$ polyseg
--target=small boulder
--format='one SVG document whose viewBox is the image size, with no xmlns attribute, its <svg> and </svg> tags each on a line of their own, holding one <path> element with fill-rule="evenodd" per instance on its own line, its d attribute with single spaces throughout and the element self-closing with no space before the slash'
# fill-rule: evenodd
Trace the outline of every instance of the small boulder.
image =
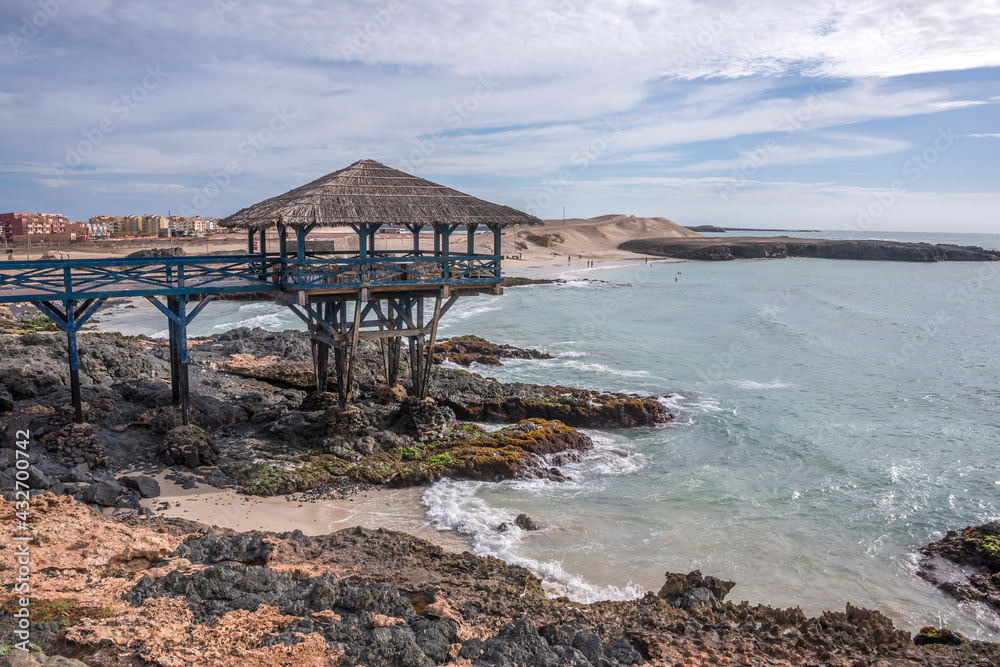
<svg viewBox="0 0 1000 667">
<path fill-rule="evenodd" d="M 138 492 L 141 498 L 149 498 L 158 497 L 161 491 L 158 482 L 151 477 L 143 475 L 125 477 L 120 479 L 127 487 L 133 489 Z"/>
<path fill-rule="evenodd" d="M 522 513 L 515 518 L 514 524 L 523 530 L 528 531 L 534 531 L 539 530 L 540 527 L 526 514 Z"/>
<path fill-rule="evenodd" d="M 938 629 L 932 626 L 927 626 L 922 628 L 914 638 L 914 644 L 919 645 L 941 644 L 955 646 L 968 643 L 968 639 L 960 633 L 944 628 Z"/>
<path fill-rule="evenodd" d="M 381 404 L 388 404 L 401 403 L 407 398 L 407 394 L 405 388 L 397 384 L 392 386 L 384 385 L 377 387 L 374 393 L 374 400 Z"/>
<path fill-rule="evenodd" d="M 217 463 L 219 456 L 219 452 L 212 437 L 201 427 L 194 425 L 184 425 L 175 427 L 166 433 L 160 446 L 160 454 L 164 462 L 168 465 L 184 465 L 191 468 Z"/>
<path fill-rule="evenodd" d="M 698 604 L 708 604 L 713 607 L 718 605 L 735 586 L 735 582 L 722 580 L 712 576 L 703 576 L 700 571 L 696 570 L 687 574 L 666 572 L 666 582 L 657 595 L 675 606 L 689 609 Z"/>
<path fill-rule="evenodd" d="M 88 486 L 82 490 L 80 499 L 84 502 L 89 504 L 91 503 L 106 507 L 113 507 L 119 495 L 123 490 L 123 486 L 117 482 L 113 481 L 103 481 Z"/>
<path fill-rule="evenodd" d="M 50 488 L 53 483 L 45 474 L 34 465 L 30 465 L 27 469 L 28 477 L 27 481 L 29 488 L 33 489 L 44 490 Z"/>
</svg>

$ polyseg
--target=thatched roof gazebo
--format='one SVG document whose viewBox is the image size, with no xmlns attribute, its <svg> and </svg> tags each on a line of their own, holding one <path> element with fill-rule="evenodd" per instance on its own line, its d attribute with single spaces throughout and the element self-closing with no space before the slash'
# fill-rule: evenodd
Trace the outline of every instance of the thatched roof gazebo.
<svg viewBox="0 0 1000 667">
<path fill-rule="evenodd" d="M 261 229 L 282 223 L 288 226 L 346 226 L 365 223 L 391 224 L 403 226 L 445 224 L 512 226 L 541 224 L 539 219 L 509 207 L 492 203 L 386 166 L 374 160 L 365 159 L 280 195 L 243 209 L 221 221 L 220 226 L 228 228 Z"/>
<path fill-rule="evenodd" d="M 234 213 L 219 223 L 222 228 L 248 230 L 248 254 L 256 256 L 254 237 L 259 234 L 259 259 L 250 263 L 259 266 L 262 278 L 269 274 L 280 287 L 279 298 L 308 323 L 313 336 L 317 391 L 325 390 L 328 349 L 332 346 L 336 353 L 338 386 L 342 406 L 349 400 L 354 351 L 360 338 L 376 339 L 383 343 L 387 384 L 394 385 L 398 377 L 399 345 L 385 345 L 386 340 L 409 339 L 413 393 L 425 398 L 439 319 L 460 296 L 501 292 L 501 230 L 509 226 L 541 224 L 538 218 L 393 169 L 373 160 L 361 160 L 348 167 Z M 316 227 L 351 227 L 357 235 L 358 251 L 306 252 L 306 236 Z M 412 249 L 374 249 L 375 232 L 384 225 L 404 227 L 412 233 Z M 493 232 L 492 252 L 476 252 L 475 235 L 480 226 Z M 468 236 L 464 251 L 451 249 L 451 234 L 463 226 Z M 267 253 L 265 232 L 274 227 L 281 247 L 276 255 Z M 421 249 L 421 233 L 426 226 L 433 230 L 433 251 Z M 289 255 L 287 232 L 295 234 L 296 252 Z M 432 299 L 433 311 L 425 306 L 425 299 Z"/>
<path fill-rule="evenodd" d="M 254 232 L 260 232 L 262 245 L 265 229 L 277 226 L 280 239 L 284 237 L 286 228 L 293 228 L 300 241 L 300 251 L 304 251 L 304 236 L 314 228 L 351 226 L 359 235 L 359 255 L 365 258 L 371 249 L 372 236 L 383 225 L 397 225 L 409 229 L 414 235 L 414 253 L 419 254 L 419 233 L 425 226 L 433 227 L 435 234 L 435 254 L 448 254 L 450 234 L 460 225 L 468 230 L 469 254 L 474 254 L 473 237 L 478 226 L 485 226 L 495 233 L 495 256 L 500 254 L 499 240 L 501 229 L 512 226 L 542 224 L 539 219 L 510 207 L 492 203 L 386 166 L 374 160 L 365 159 L 299 187 L 241 210 L 220 221 L 221 228 L 247 229 L 252 237 Z"/>
</svg>

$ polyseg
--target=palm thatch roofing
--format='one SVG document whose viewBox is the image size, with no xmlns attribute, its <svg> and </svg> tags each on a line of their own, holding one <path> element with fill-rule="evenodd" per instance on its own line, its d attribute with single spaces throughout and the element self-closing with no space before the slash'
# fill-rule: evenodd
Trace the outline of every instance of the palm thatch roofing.
<svg viewBox="0 0 1000 667">
<path fill-rule="evenodd" d="M 409 225 L 457 224 L 468 225 L 477 224 L 501 227 L 542 224 L 538 218 L 509 207 L 492 203 L 386 166 L 374 160 L 360 160 L 354 164 L 285 193 L 243 209 L 219 222 L 219 226 L 227 228 L 262 229 L 282 223 L 288 226 L 314 225 L 324 227 L 358 224 Z"/>
</svg>

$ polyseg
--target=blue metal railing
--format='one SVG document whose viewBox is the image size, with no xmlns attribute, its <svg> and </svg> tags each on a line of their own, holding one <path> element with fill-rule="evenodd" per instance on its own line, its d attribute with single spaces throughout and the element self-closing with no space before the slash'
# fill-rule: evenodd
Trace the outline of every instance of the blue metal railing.
<svg viewBox="0 0 1000 667">
<path fill-rule="evenodd" d="M 0 262 L 0 303 L 31 301 L 61 301 L 116 297 L 197 295 L 247 292 L 304 291 L 335 288 L 354 289 L 400 286 L 428 287 L 500 283 L 500 255 L 399 256 L 381 252 L 376 256 L 364 258 L 312 253 L 300 262 L 295 256 L 283 258 L 276 254 L 261 255 L 13 261 Z"/>
</svg>

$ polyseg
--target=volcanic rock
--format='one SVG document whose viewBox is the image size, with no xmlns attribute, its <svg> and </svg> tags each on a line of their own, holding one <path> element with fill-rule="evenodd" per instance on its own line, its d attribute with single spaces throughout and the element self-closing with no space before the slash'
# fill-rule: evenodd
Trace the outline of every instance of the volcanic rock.
<svg viewBox="0 0 1000 667">
<path fill-rule="evenodd" d="M 172 429 L 164 436 L 159 453 L 167 465 L 182 465 L 193 468 L 205 465 L 212 465 L 217 462 L 219 454 L 212 437 L 203 429 L 195 425 L 182 425 Z"/>
</svg>

